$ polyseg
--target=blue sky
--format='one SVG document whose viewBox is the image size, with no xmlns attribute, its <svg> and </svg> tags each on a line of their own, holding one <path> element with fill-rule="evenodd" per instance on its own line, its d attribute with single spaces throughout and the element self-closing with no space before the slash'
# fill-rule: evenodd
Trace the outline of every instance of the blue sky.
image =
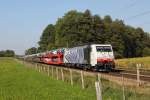
<svg viewBox="0 0 150 100">
<path fill-rule="evenodd" d="M 140 14 L 144 12 L 150 12 L 150 0 L 0 0 L 0 50 L 11 49 L 15 50 L 17 54 L 23 54 L 25 49 L 29 48 L 33 46 L 38 46 L 37 43 L 39 40 L 42 32 L 45 27 L 50 23 L 55 24 L 56 20 L 70 10 L 73 10 L 84 11 L 88 8 L 92 13 L 93 14 L 97 14 L 103 17 L 103 16 L 107 15 L 111 15 L 113 19 L 123 19 L 125 23 L 131 25 L 135 27 L 142 27 L 146 32 L 150 32 L 150 13 L 133 18 L 132 17 Z"/>
</svg>

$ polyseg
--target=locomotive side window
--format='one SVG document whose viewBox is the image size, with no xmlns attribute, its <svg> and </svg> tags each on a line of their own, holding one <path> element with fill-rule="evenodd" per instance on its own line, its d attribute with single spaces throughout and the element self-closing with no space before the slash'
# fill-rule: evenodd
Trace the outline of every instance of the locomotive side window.
<svg viewBox="0 0 150 100">
<path fill-rule="evenodd" d="M 96 46 L 97 53 L 98 52 L 111 52 L 112 51 L 110 46 Z"/>
</svg>

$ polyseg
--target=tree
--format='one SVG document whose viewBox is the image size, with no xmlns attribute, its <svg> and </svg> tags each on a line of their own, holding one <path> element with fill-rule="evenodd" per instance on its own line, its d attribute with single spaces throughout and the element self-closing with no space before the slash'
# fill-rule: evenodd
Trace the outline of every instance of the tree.
<svg viewBox="0 0 150 100">
<path fill-rule="evenodd" d="M 143 49 L 143 56 L 150 56 L 150 48 L 146 47 Z"/>
<path fill-rule="evenodd" d="M 40 36 L 40 41 L 38 42 L 40 47 L 39 49 L 41 49 L 38 51 L 42 51 L 40 52 L 45 51 L 48 49 L 47 47 L 49 44 L 54 44 L 55 40 L 55 26 L 51 24 L 49 24 L 44 30 L 41 37 Z M 54 45 L 50 45 L 52 46 Z"/>
<path fill-rule="evenodd" d="M 15 52 L 12 50 L 3 50 L 5 51 L 0 51 L 0 57 L 14 57 L 15 56 Z"/>
<path fill-rule="evenodd" d="M 107 16 L 104 16 L 104 20 L 103 20 L 105 24 L 108 23 L 106 24 L 111 24 L 113 22 L 112 19 L 109 15 L 105 15 Z"/>
<path fill-rule="evenodd" d="M 72 10 L 65 14 L 65 16 L 57 21 L 56 24 L 56 46 L 63 47 L 67 47 L 67 46 L 69 47 L 75 45 L 76 45 L 76 44 L 78 40 L 78 43 L 83 40 L 81 40 L 82 36 L 81 36 L 82 34 L 80 24 L 80 20 L 83 15 L 82 13 L 81 15 L 81 13 L 74 10 Z"/>
<path fill-rule="evenodd" d="M 36 54 L 38 49 L 34 47 L 30 48 L 25 51 L 25 55 L 27 55 Z"/>
<path fill-rule="evenodd" d="M 4 51 L 0 51 L 0 57 L 4 57 L 5 56 L 5 52 Z"/>
<path fill-rule="evenodd" d="M 14 51 L 12 50 L 6 50 L 5 53 L 5 57 L 14 57 L 15 55 Z"/>
<path fill-rule="evenodd" d="M 49 24 L 44 30 L 41 36 L 39 43 L 38 52 L 42 52 L 48 50 L 64 47 L 72 47 L 80 45 L 89 44 L 93 44 L 91 43 L 98 44 L 111 44 L 113 47 L 114 52 L 116 58 L 129 57 L 137 57 L 149 55 L 144 53 L 146 50 L 147 52 L 149 48 L 150 50 L 150 37 L 149 33 L 145 32 L 144 32 L 142 28 L 135 28 L 131 26 L 127 25 L 125 25 L 123 21 L 118 19 L 112 20 L 111 16 L 107 15 L 103 19 L 98 15 L 92 15 L 89 9 L 83 12 L 79 12 L 75 10 L 70 10 L 72 11 L 67 12 L 63 17 L 58 19 L 55 25 Z"/>
</svg>

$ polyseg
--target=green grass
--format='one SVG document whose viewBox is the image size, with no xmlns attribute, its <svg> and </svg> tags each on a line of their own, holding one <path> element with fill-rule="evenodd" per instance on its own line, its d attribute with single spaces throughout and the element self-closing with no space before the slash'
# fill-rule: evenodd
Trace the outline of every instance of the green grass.
<svg viewBox="0 0 150 100">
<path fill-rule="evenodd" d="M 37 72 L 34 70 L 27 68 L 24 66 L 16 62 L 12 59 L 11 58 L 7 59 L 6 58 L 4 59 L 0 58 L 0 100 L 61 100 L 92 100 L 96 98 L 95 96 L 95 92 L 93 90 L 92 92 L 88 90 L 83 90 L 78 86 L 72 86 L 67 83 L 60 81 L 58 81 L 54 79 L 49 77 L 45 74 Z"/>
<path fill-rule="evenodd" d="M 69 71 L 64 71 L 65 81 L 66 82 L 60 81 L 61 77 L 59 75 L 59 80 L 56 80 L 56 72 L 54 68 L 54 78 L 46 76 L 48 74 L 42 71 L 40 74 L 39 72 L 33 69 L 29 68 L 26 67 L 31 65 L 23 65 L 15 61 L 14 59 L 10 58 L 0 58 L 0 100 L 61 100 L 96 100 L 96 95 L 95 91 L 94 82 L 97 80 L 96 76 L 85 75 L 84 77 L 85 83 L 85 87 L 84 91 L 81 87 L 81 83 L 80 74 L 81 73 L 73 72 L 73 78 L 74 84 L 72 87 L 70 84 L 70 80 Z M 122 100 L 122 86 L 116 84 L 102 78 L 101 82 L 102 88 L 102 92 L 103 100 Z M 129 88 L 125 87 L 125 95 L 127 100 L 149 100 L 150 96 L 149 94 L 142 93 L 138 93 L 138 91 L 135 91 L 133 87 L 130 92 Z M 51 73 L 51 68 L 50 71 Z"/>
<path fill-rule="evenodd" d="M 115 83 L 109 81 L 105 79 L 101 79 L 102 90 L 102 94 L 103 100 L 122 100 L 123 97 L 122 86 Z M 150 87 L 129 87 L 125 86 L 125 94 L 126 100 L 149 100 L 150 96 Z M 94 86 L 96 79 L 97 81 L 97 75 L 95 74 L 84 73 L 84 77 L 85 89 L 90 90 L 91 94 L 93 92 L 95 92 L 95 84 Z M 79 85 L 77 86 L 81 87 L 81 79 L 80 72 L 76 71 L 72 71 L 73 77 L 73 81 L 74 85 Z M 64 69 L 63 71 L 64 73 L 65 83 L 66 81 L 69 85 L 70 83 L 70 74 L 69 70 Z M 61 73 L 60 69 L 62 68 L 58 68 L 59 78 L 61 81 L 61 74 L 59 73 Z M 54 67 L 54 75 L 55 79 L 57 77 L 56 72 L 56 67 Z M 52 71 L 50 67 L 50 75 L 52 74 L 51 71 Z M 43 73 L 47 74 L 47 72 L 45 72 Z M 47 67 L 46 65 L 45 67 Z"/>
<path fill-rule="evenodd" d="M 118 64 L 120 65 L 116 67 L 129 68 L 136 68 L 136 64 L 142 64 L 142 67 L 141 68 L 148 70 L 150 70 L 150 57 L 142 57 L 138 58 L 134 58 L 122 59 L 118 59 L 115 61 L 117 66 Z"/>
</svg>

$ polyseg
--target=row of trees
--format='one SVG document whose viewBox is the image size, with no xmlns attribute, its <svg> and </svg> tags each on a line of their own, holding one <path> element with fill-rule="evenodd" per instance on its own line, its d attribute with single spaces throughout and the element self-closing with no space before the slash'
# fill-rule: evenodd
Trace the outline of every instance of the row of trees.
<svg viewBox="0 0 150 100">
<path fill-rule="evenodd" d="M 38 51 L 36 47 L 32 47 L 30 48 L 25 51 L 25 55 L 29 55 L 39 53 L 36 51 Z"/>
<path fill-rule="evenodd" d="M 6 50 L 4 51 L 0 51 L 0 57 L 14 57 L 15 56 L 15 52 L 12 50 Z"/>
<path fill-rule="evenodd" d="M 72 10 L 67 13 L 61 18 L 58 19 L 55 25 L 51 24 L 48 25 L 44 30 L 40 38 L 40 41 L 38 42 L 39 46 L 36 50 L 36 52 L 42 52 L 53 49 L 57 48 L 66 47 L 70 47 L 87 44 L 93 43 L 102 44 L 112 44 L 113 48 L 116 58 L 120 58 L 124 57 L 128 58 L 129 57 L 134 57 L 149 56 L 150 54 L 150 34 L 146 32 L 144 32 L 142 28 L 135 28 L 131 26 L 127 25 L 125 25 L 123 21 L 118 19 L 114 20 L 109 16 L 104 16 L 106 17 L 102 18 L 98 15 L 92 15 L 90 11 L 88 9 L 84 12 L 79 12 L 75 10 Z"/>
</svg>

